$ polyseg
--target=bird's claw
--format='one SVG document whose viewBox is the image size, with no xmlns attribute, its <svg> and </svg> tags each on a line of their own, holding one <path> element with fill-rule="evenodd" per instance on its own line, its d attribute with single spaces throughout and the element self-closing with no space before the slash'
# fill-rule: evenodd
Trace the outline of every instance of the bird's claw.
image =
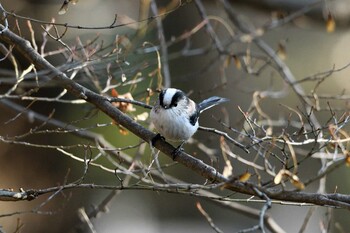
<svg viewBox="0 0 350 233">
<path fill-rule="evenodd" d="M 172 159 L 175 160 L 178 155 L 185 150 L 182 147 L 184 143 L 183 141 L 179 146 L 172 151 L 171 156 L 172 154 Z M 154 146 L 156 142 L 156 141 L 161 140 L 165 140 L 165 138 L 161 135 L 159 133 L 151 139 L 151 144 L 154 148 Z"/>
<path fill-rule="evenodd" d="M 154 146 L 156 142 L 156 141 L 161 140 L 165 140 L 165 138 L 158 133 L 158 134 L 151 139 L 151 145 Z"/>
<path fill-rule="evenodd" d="M 173 151 L 171 154 L 172 155 L 172 159 L 175 160 L 178 155 L 185 150 L 182 148 L 182 144 L 175 149 Z"/>
</svg>

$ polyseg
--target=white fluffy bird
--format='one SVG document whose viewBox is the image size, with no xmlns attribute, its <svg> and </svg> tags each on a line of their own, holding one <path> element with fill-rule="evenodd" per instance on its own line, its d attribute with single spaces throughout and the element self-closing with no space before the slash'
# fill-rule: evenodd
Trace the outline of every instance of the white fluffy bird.
<svg viewBox="0 0 350 233">
<path fill-rule="evenodd" d="M 168 140 L 175 141 L 180 141 L 182 142 L 175 152 L 174 158 L 184 143 L 196 132 L 199 126 L 198 119 L 201 112 L 214 106 L 229 101 L 228 99 L 215 96 L 208 98 L 197 104 L 186 96 L 184 92 L 178 89 L 172 88 L 168 88 L 161 91 L 157 101 L 150 113 L 150 119 L 161 136 Z"/>
</svg>

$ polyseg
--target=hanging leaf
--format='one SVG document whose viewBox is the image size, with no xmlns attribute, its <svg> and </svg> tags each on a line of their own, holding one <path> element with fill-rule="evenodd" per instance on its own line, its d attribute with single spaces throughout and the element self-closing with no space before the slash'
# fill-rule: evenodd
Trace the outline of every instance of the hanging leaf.
<svg viewBox="0 0 350 233">
<path fill-rule="evenodd" d="M 120 94 L 116 91 L 118 90 L 112 89 L 111 92 L 111 96 L 114 97 L 118 97 L 119 95 Z"/>
<path fill-rule="evenodd" d="M 326 24 L 326 29 L 328 33 L 334 32 L 336 25 L 334 18 L 330 12 L 329 12 L 327 17 Z"/>
<path fill-rule="evenodd" d="M 285 171 L 286 171 L 285 169 L 281 169 L 275 177 L 274 179 L 274 183 L 276 184 L 280 184 L 281 182 L 285 177 Z"/>
<path fill-rule="evenodd" d="M 120 125 L 117 126 L 119 126 L 119 130 L 120 134 L 122 134 L 124 136 L 128 135 L 128 133 L 129 133 L 127 129 L 126 129 Z"/>
<path fill-rule="evenodd" d="M 229 56 L 227 56 L 224 62 L 224 68 L 227 68 L 229 65 L 231 61 L 231 57 Z"/>
<path fill-rule="evenodd" d="M 248 181 L 250 179 L 251 175 L 251 173 L 247 172 L 243 173 L 243 174 L 239 176 L 239 181 L 244 182 Z"/>
<path fill-rule="evenodd" d="M 347 167 L 350 167 L 350 154 L 347 150 L 346 153 L 347 151 L 346 155 L 346 159 L 345 162 Z"/>
<path fill-rule="evenodd" d="M 290 180 L 290 181 L 293 185 L 295 187 L 299 190 L 301 190 L 305 189 L 305 184 L 304 186 L 303 182 L 301 182 L 298 176 L 294 175 L 293 175 Z"/>
<path fill-rule="evenodd" d="M 125 113 L 129 112 L 133 112 L 136 111 L 136 110 L 133 105 L 133 104 L 125 102 L 113 102 L 112 105 L 116 107 L 121 111 Z M 111 90 L 111 95 L 114 97 L 122 98 L 123 99 L 134 100 L 132 94 L 129 92 L 124 94 L 120 94 L 114 89 Z"/>
<path fill-rule="evenodd" d="M 240 59 L 235 55 L 232 56 L 232 57 L 235 65 L 238 70 L 239 70 L 243 67 L 242 66 Z"/>
<path fill-rule="evenodd" d="M 280 42 L 278 45 L 278 48 L 277 53 L 279 57 L 283 60 L 285 60 L 287 57 L 286 48 L 284 44 Z"/>
<path fill-rule="evenodd" d="M 59 11 L 58 12 L 59 15 L 61 15 L 65 14 L 68 10 L 69 3 L 72 3 L 74 5 L 79 1 L 77 0 L 64 0 L 64 1 Z"/>
</svg>

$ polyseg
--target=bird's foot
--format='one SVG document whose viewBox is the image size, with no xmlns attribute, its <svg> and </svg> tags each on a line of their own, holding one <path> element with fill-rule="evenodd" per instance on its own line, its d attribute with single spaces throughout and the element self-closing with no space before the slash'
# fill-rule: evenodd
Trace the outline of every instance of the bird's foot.
<svg viewBox="0 0 350 233">
<path fill-rule="evenodd" d="M 178 155 L 185 150 L 181 147 L 183 146 L 182 145 L 178 146 L 176 149 L 175 148 L 171 154 L 172 155 L 172 159 L 175 160 Z"/>
<path fill-rule="evenodd" d="M 165 138 L 158 133 L 158 134 L 151 139 L 151 145 L 154 146 L 156 142 L 156 141 L 161 140 L 165 140 Z"/>
<path fill-rule="evenodd" d="M 171 153 L 172 155 L 173 160 L 175 160 L 175 159 L 180 153 L 184 151 L 185 150 L 181 147 L 184 145 L 185 141 L 184 141 Z"/>
</svg>

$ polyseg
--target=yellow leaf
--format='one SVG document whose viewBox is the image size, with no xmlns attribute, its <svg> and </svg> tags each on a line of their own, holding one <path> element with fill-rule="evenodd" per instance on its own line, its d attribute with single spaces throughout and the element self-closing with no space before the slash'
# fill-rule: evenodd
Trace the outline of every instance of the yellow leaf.
<svg viewBox="0 0 350 233">
<path fill-rule="evenodd" d="M 294 180 L 292 179 L 290 180 L 294 187 L 295 187 L 299 190 L 301 190 L 305 189 L 305 185 L 300 181 L 298 180 Z"/>
<path fill-rule="evenodd" d="M 280 184 L 283 178 L 283 173 L 281 169 L 276 176 L 275 175 L 274 182 L 276 184 Z"/>
<path fill-rule="evenodd" d="M 281 169 L 275 177 L 274 179 L 274 183 L 276 184 L 280 184 L 282 180 L 283 180 L 288 177 L 292 177 L 293 175 L 290 171 L 283 169 Z"/>
<path fill-rule="evenodd" d="M 119 130 L 120 134 L 124 135 L 124 136 L 128 135 L 128 131 L 124 128 L 120 127 Z"/>
<path fill-rule="evenodd" d="M 228 55 L 224 62 L 224 68 L 227 68 L 229 65 L 231 61 L 231 57 L 229 56 Z"/>
<path fill-rule="evenodd" d="M 63 4 L 60 9 L 58 13 L 60 15 L 62 15 L 66 13 L 68 9 L 68 5 L 70 2 L 74 5 L 79 1 L 77 0 L 65 0 L 63 3 Z"/>
<path fill-rule="evenodd" d="M 240 70 L 242 66 L 240 59 L 235 55 L 231 56 L 233 57 L 233 60 L 237 69 Z"/>
<path fill-rule="evenodd" d="M 350 167 L 350 156 L 348 155 L 347 155 L 346 159 L 345 163 L 346 161 L 346 166 L 349 167 Z"/>
<path fill-rule="evenodd" d="M 68 9 L 68 2 L 65 1 L 61 7 L 58 12 L 59 15 L 62 15 L 66 13 Z"/>
<path fill-rule="evenodd" d="M 287 57 L 286 49 L 284 44 L 280 43 L 279 42 L 277 53 L 279 57 L 283 60 L 285 60 Z"/>
<path fill-rule="evenodd" d="M 251 175 L 249 172 L 247 172 L 243 173 L 243 174 L 239 176 L 239 181 L 244 182 L 248 181 L 250 179 Z"/>
<path fill-rule="evenodd" d="M 290 181 L 294 186 L 295 187 L 299 190 L 301 190 L 305 189 L 305 185 L 302 183 L 297 175 L 293 174 L 290 178 Z"/>
<path fill-rule="evenodd" d="M 336 25 L 335 21 L 331 13 L 329 11 L 326 23 L 326 28 L 328 33 L 334 32 Z"/>
</svg>

